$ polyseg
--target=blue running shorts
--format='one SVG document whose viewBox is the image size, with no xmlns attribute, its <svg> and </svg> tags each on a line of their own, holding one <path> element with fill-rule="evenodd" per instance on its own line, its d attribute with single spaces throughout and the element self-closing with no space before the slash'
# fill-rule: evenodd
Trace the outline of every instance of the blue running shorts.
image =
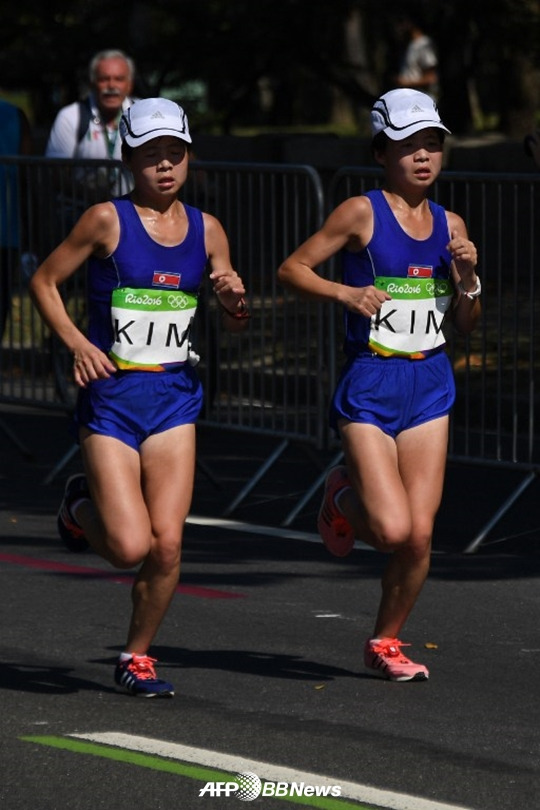
<svg viewBox="0 0 540 810">
<path fill-rule="evenodd" d="M 120 371 L 110 378 L 95 381 L 86 388 L 79 391 L 75 416 L 75 428 L 86 427 L 92 432 L 116 438 L 138 451 L 141 444 L 148 437 L 179 425 L 194 423 L 200 413 L 203 398 L 202 385 L 196 371 L 188 363 L 178 370 L 160 372 Z"/>
<path fill-rule="evenodd" d="M 455 402 L 455 384 L 453 372 L 448 356 L 444 351 L 439 351 L 421 360 L 411 360 L 400 357 L 383 357 L 369 353 L 358 355 L 346 364 L 338 381 L 330 406 L 330 426 L 338 433 L 338 421 L 343 418 L 351 422 L 372 424 L 394 438 L 403 431 L 448 414 Z"/>
</svg>

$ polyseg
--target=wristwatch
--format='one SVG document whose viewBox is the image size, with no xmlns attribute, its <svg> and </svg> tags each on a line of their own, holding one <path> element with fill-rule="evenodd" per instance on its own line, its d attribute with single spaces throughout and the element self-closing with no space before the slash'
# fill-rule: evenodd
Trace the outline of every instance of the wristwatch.
<svg viewBox="0 0 540 810">
<path fill-rule="evenodd" d="M 472 300 L 480 295 L 482 291 L 482 287 L 479 275 L 476 280 L 476 285 L 474 289 L 469 291 L 465 290 L 461 281 L 456 285 L 460 293 Z"/>
</svg>

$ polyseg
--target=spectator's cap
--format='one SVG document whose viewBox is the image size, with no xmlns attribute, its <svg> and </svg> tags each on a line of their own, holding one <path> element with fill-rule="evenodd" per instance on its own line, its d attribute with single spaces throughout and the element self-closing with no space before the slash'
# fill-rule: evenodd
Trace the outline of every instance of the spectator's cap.
<svg viewBox="0 0 540 810">
<path fill-rule="evenodd" d="M 450 130 L 445 127 L 441 121 L 435 101 L 427 94 L 409 88 L 400 88 L 388 92 L 380 97 L 375 103 L 371 111 L 371 118 L 372 138 L 383 131 L 392 141 L 399 141 L 423 129 L 434 127 L 450 134 Z"/>
<path fill-rule="evenodd" d="M 148 98 L 135 101 L 124 113 L 121 118 L 119 129 L 122 141 L 132 147 L 137 147 L 155 138 L 167 135 L 179 138 L 187 143 L 191 143 L 187 117 L 182 107 L 169 99 L 161 98 Z"/>
</svg>

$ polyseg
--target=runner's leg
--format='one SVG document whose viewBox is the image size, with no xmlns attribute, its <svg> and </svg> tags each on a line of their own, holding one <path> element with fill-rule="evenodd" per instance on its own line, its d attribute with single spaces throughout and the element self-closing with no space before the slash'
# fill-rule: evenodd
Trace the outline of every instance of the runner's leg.
<svg viewBox="0 0 540 810">
<path fill-rule="evenodd" d="M 418 598 L 429 570 L 433 524 L 442 496 L 448 437 L 448 417 L 442 417 L 402 432 L 395 441 L 373 425 L 350 423 L 342 425 L 341 431 L 349 473 L 354 489 L 345 491 L 339 500 L 339 506 L 354 528 L 357 536 L 380 551 L 392 552 L 382 580 L 382 594 L 373 637 L 397 637 Z"/>
</svg>

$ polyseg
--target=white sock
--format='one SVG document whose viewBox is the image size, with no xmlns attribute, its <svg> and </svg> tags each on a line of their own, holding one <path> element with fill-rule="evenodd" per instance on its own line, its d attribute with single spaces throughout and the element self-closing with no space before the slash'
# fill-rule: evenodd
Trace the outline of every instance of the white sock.
<svg viewBox="0 0 540 810">
<path fill-rule="evenodd" d="M 87 497 L 83 497 L 78 499 L 69 507 L 69 511 L 72 517 L 76 523 L 80 525 L 77 519 L 76 512 L 82 503 L 87 503 L 90 499 Z"/>
<path fill-rule="evenodd" d="M 347 490 L 351 489 L 352 488 L 348 486 L 344 486 L 343 488 L 338 491 L 334 497 L 334 504 L 337 509 L 340 513 L 340 514 L 344 515 L 343 511 L 340 507 L 339 502 L 342 496 Z"/>
</svg>

